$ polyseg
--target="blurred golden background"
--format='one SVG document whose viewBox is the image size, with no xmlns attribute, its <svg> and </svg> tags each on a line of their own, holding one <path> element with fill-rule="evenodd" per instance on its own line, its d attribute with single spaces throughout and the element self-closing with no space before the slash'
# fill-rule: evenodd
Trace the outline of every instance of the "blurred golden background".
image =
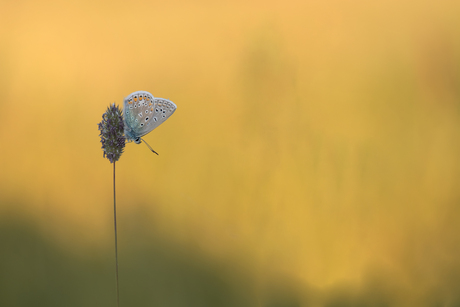
<svg viewBox="0 0 460 307">
<path fill-rule="evenodd" d="M 0 306 L 116 306 L 113 240 L 112 164 L 102 157 L 97 126 L 109 103 L 121 104 L 125 96 L 140 89 L 175 102 L 178 108 L 173 117 L 144 138 L 160 155 L 153 155 L 145 145 L 128 144 L 117 166 L 117 201 L 119 234 L 120 306 L 460 306 L 460 3 L 446 0 L 406 1 L 211 1 L 0 1 L 0 261 Z"/>
</svg>

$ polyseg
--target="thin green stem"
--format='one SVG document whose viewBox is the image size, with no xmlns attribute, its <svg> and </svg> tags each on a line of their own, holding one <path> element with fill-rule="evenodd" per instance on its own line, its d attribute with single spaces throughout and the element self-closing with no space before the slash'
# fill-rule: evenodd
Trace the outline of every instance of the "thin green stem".
<svg viewBox="0 0 460 307">
<path fill-rule="evenodd" d="M 114 219 L 115 239 L 115 252 L 116 272 L 116 280 L 117 300 L 117 306 L 119 306 L 119 290 L 118 271 L 118 261 L 117 242 L 117 226 L 116 211 L 116 207 L 115 180 L 115 161 L 113 164 L 113 181 L 114 201 Z"/>
</svg>

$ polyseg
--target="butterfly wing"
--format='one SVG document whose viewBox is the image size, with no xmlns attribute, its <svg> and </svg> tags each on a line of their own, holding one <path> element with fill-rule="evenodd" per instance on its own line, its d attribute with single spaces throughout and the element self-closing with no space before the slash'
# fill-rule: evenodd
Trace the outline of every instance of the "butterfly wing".
<svg viewBox="0 0 460 307">
<path fill-rule="evenodd" d="M 129 95 L 124 101 L 125 135 L 128 141 L 134 140 L 145 135 L 157 127 L 169 118 L 175 111 L 177 107 L 172 101 L 161 98 L 155 98 L 150 93 L 143 91 L 138 91 Z"/>
<path fill-rule="evenodd" d="M 154 98 L 153 106 L 150 106 L 148 110 L 148 118 L 144 116 L 145 126 L 140 129 L 143 136 L 148 133 L 160 125 L 168 119 L 175 111 L 177 107 L 173 102 L 167 99 L 161 98 Z M 144 110 L 145 115 L 146 114 Z"/>
</svg>

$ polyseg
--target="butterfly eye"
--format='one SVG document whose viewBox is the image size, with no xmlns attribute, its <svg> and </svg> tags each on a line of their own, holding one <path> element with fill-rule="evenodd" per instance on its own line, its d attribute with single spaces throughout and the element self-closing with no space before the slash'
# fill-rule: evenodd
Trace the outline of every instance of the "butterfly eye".
<svg viewBox="0 0 460 307">
<path fill-rule="evenodd" d="M 156 113 L 158 113 L 158 109 L 156 107 L 155 112 Z"/>
<path fill-rule="evenodd" d="M 163 113 L 162 118 L 165 118 L 167 116 L 164 114 Z"/>
<path fill-rule="evenodd" d="M 147 117 L 146 116 L 145 121 L 148 121 L 149 119 L 149 117 Z"/>
<path fill-rule="evenodd" d="M 145 114 L 148 114 L 148 110 L 145 110 Z"/>
<path fill-rule="evenodd" d="M 140 117 L 142 117 L 142 112 L 137 115 Z"/>
<path fill-rule="evenodd" d="M 137 108 L 137 104 L 134 104 L 134 108 Z"/>
<path fill-rule="evenodd" d="M 155 123 L 157 120 L 157 118 L 155 117 L 153 119 Z"/>
<path fill-rule="evenodd" d="M 165 112 L 167 111 L 163 110 L 163 114 L 167 113 Z"/>
<path fill-rule="evenodd" d="M 142 123 L 139 125 L 142 127 L 145 125 Z"/>
</svg>

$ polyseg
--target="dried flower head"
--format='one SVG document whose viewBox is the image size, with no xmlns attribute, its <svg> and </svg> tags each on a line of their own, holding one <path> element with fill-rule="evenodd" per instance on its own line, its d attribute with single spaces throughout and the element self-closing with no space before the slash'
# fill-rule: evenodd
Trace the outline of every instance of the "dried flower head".
<svg viewBox="0 0 460 307">
<path fill-rule="evenodd" d="M 113 103 L 102 116 L 102 121 L 98 125 L 100 133 L 104 159 L 107 156 L 111 163 L 118 161 L 122 153 L 125 146 L 124 127 L 122 112 L 118 106 Z"/>
</svg>

